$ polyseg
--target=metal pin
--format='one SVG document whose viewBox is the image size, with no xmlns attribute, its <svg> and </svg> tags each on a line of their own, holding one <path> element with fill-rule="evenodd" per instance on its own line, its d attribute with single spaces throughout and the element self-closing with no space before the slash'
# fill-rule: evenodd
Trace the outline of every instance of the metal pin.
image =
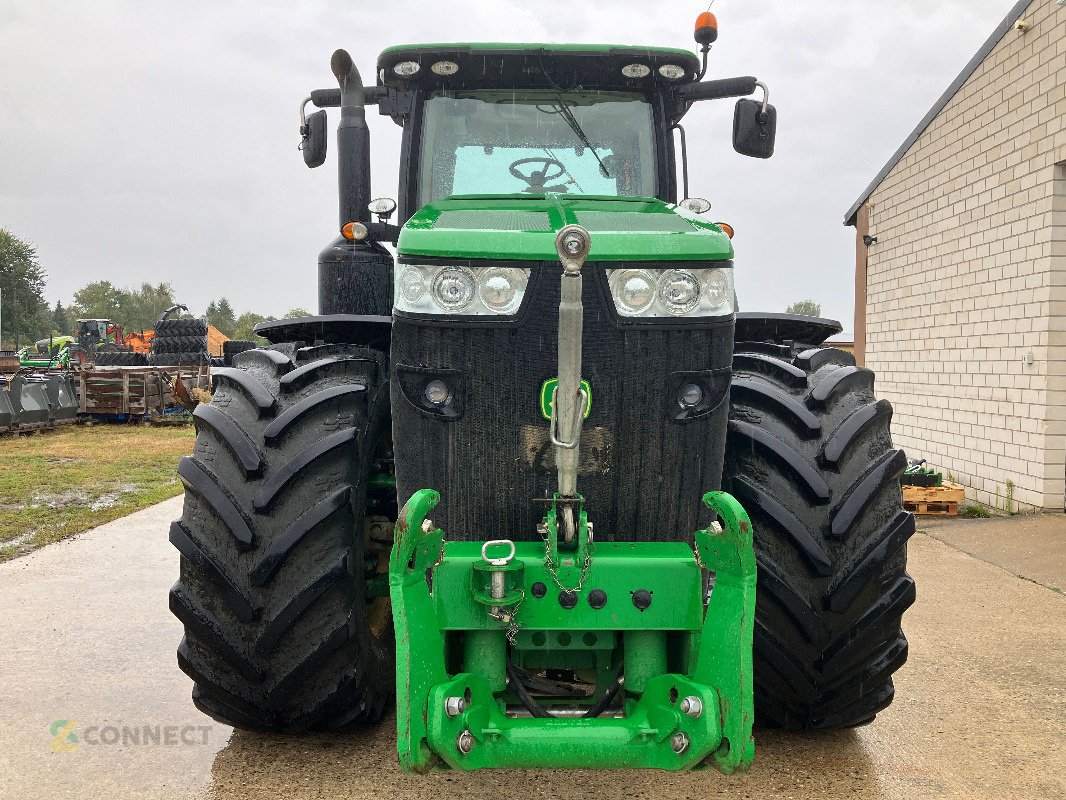
<svg viewBox="0 0 1066 800">
<path fill-rule="evenodd" d="M 469 754 L 473 748 L 475 743 L 475 740 L 472 734 L 469 730 L 464 730 L 458 737 L 456 742 L 458 751 L 464 755 Z"/>
<path fill-rule="evenodd" d="M 689 737 L 683 732 L 678 732 L 672 736 L 670 741 L 672 749 L 676 754 L 681 755 L 688 749 L 689 743 Z"/>
</svg>

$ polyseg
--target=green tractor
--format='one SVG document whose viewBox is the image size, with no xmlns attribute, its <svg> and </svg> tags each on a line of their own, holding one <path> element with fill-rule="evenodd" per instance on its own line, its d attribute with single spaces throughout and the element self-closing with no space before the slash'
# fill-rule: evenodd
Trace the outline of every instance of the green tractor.
<svg viewBox="0 0 1066 800">
<path fill-rule="evenodd" d="M 38 340 L 32 348 L 26 347 L 18 352 L 20 367 L 25 367 L 37 369 L 67 369 L 70 365 L 72 351 L 77 345 L 77 340 L 72 336 L 62 335 Z"/>
<path fill-rule="evenodd" d="M 753 723 L 805 730 L 864 725 L 893 700 L 892 674 L 907 658 L 900 617 L 915 597 L 904 548 L 915 524 L 901 506 L 899 477 L 907 462 L 890 440 L 890 404 L 875 399 L 872 373 L 823 341 L 841 327 L 823 318 L 737 312 L 730 230 L 700 217 L 708 203 L 688 197 L 682 118 L 693 102 L 735 97 L 734 149 L 760 159 L 772 155 L 777 114 L 756 78 L 703 80 L 717 24 L 705 13 L 696 27 L 703 58 L 678 48 L 536 44 L 430 44 L 387 48 L 377 59 L 375 86 L 365 87 L 349 54 L 338 50 L 330 63 L 340 88 L 314 90 L 301 108 L 302 155 L 312 168 L 326 159 L 326 107 L 338 107 L 339 235 L 319 256 L 319 316 L 264 323 L 256 331 L 272 344 L 237 355 L 231 368 L 214 369 L 214 399 L 196 409 L 197 443 L 178 468 L 187 490 L 183 515 L 169 530 L 182 559 L 169 604 L 186 629 L 177 654 L 199 709 L 227 725 L 268 732 L 343 731 L 380 722 L 395 702 L 399 759 L 403 769 L 517 767 L 745 768 L 754 757 Z M 398 201 L 372 200 L 366 106 L 375 106 L 403 128 Z"/>
</svg>

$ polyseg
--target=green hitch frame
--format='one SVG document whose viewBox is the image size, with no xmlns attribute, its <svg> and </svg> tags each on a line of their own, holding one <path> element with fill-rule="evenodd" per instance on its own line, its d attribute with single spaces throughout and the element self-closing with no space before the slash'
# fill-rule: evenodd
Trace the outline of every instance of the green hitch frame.
<svg viewBox="0 0 1066 800">
<path fill-rule="evenodd" d="M 577 541 L 565 547 L 558 539 L 554 504 L 541 527 L 544 543 L 515 542 L 513 554 L 499 553 L 509 542 L 448 542 L 427 517 L 441 496 L 425 488 L 412 495 L 398 516 L 388 578 L 397 640 L 397 750 L 403 770 L 507 768 L 612 768 L 641 767 L 682 770 L 712 766 L 727 774 L 749 766 L 753 758 L 752 644 L 756 583 L 751 522 L 741 505 L 725 492 L 708 492 L 702 500 L 723 523 L 694 533 L 695 548 L 684 542 L 637 543 L 594 541 L 583 510 L 579 515 Z M 541 718 L 524 714 L 507 682 L 507 662 L 517 665 L 582 669 L 597 676 L 598 688 L 605 691 L 621 672 L 622 689 L 601 717 L 581 717 L 582 706 L 545 705 L 560 715 Z M 714 573 L 713 589 L 705 606 L 705 572 Z M 537 583 L 548 589 L 534 595 Z"/>
</svg>

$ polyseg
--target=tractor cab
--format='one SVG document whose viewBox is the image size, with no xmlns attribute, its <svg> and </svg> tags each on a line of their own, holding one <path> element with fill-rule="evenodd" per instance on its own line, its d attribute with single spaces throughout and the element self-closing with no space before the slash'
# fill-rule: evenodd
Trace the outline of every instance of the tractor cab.
<svg viewBox="0 0 1066 800">
<path fill-rule="evenodd" d="M 82 349 L 88 351 L 108 343 L 115 329 L 111 319 L 78 319 L 77 324 L 77 337 L 79 345 Z"/>
<path fill-rule="evenodd" d="M 404 120 L 403 149 L 410 167 L 400 180 L 401 220 L 434 200 L 455 195 L 525 195 L 532 198 L 549 194 L 676 199 L 672 126 L 678 114 L 672 91 L 680 82 L 693 80 L 701 67 L 695 55 L 681 50 L 594 46 L 468 44 L 391 47 L 382 53 L 376 66 L 380 86 L 404 99 L 411 112 Z"/>
</svg>

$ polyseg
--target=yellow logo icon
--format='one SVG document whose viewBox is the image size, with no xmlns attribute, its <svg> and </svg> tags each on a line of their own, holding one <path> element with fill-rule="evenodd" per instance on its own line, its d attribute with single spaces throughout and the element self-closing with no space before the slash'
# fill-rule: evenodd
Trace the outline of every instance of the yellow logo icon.
<svg viewBox="0 0 1066 800">
<path fill-rule="evenodd" d="M 73 731 L 77 724 L 77 720 L 57 720 L 52 723 L 50 727 L 50 732 L 53 737 L 50 747 L 51 751 L 56 752 L 72 752 L 77 750 L 78 744 L 78 737 Z"/>
</svg>

